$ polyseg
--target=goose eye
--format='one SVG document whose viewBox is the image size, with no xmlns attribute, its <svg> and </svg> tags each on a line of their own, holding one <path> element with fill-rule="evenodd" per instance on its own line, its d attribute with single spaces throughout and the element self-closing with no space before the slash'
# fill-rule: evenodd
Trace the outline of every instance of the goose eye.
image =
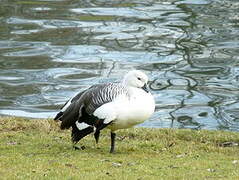
<svg viewBox="0 0 239 180">
<path fill-rule="evenodd" d="M 138 77 L 137 79 L 141 81 L 141 78 Z"/>
</svg>

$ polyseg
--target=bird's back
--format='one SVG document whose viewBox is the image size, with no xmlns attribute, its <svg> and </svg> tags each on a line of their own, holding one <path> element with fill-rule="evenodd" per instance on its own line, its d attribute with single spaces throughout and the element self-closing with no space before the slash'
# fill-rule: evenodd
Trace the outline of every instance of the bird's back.
<svg viewBox="0 0 239 180">
<path fill-rule="evenodd" d="M 94 125 L 95 122 L 97 118 L 93 115 L 96 110 L 103 105 L 111 102 L 120 95 L 124 94 L 125 96 L 129 96 L 128 91 L 126 87 L 119 83 L 109 83 L 105 84 L 100 84 L 92 86 L 88 89 L 78 94 L 67 102 L 62 108 L 60 112 L 56 115 L 55 119 L 61 120 L 62 121 L 61 125 L 61 129 L 66 129 L 71 127 L 78 119 L 80 122 L 84 122 L 88 124 Z"/>
</svg>

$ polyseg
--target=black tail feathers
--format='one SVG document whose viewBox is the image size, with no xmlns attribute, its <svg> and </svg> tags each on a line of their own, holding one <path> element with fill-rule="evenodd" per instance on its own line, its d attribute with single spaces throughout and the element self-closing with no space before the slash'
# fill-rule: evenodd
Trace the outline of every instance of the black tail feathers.
<svg viewBox="0 0 239 180">
<path fill-rule="evenodd" d="M 61 120 L 61 118 L 60 118 L 63 114 L 64 113 L 60 111 L 55 117 L 54 120 Z"/>
<path fill-rule="evenodd" d="M 92 126 L 90 126 L 84 129 L 80 130 L 77 128 L 75 124 L 73 125 L 72 126 L 72 132 L 71 136 L 73 144 L 74 143 L 76 143 L 84 137 L 93 132 L 94 132 L 94 127 Z"/>
</svg>

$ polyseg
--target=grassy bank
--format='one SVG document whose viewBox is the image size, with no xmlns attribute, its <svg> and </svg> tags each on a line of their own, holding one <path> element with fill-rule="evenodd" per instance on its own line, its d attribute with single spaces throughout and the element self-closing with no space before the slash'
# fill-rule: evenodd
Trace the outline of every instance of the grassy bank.
<svg viewBox="0 0 239 180">
<path fill-rule="evenodd" d="M 109 154 L 110 140 L 109 131 L 105 130 L 100 137 L 99 148 L 96 147 L 93 136 L 90 136 L 82 140 L 80 144 L 85 146 L 85 150 L 73 150 L 70 140 L 70 131 L 60 131 L 57 123 L 52 120 L 31 120 L 22 118 L 4 117 L 0 118 L 0 179 L 104 179 L 190 179 L 239 179 L 239 145 L 239 133 L 218 131 L 197 131 L 187 130 L 134 128 L 127 130 L 118 131 L 116 142 L 116 154 Z"/>
</svg>

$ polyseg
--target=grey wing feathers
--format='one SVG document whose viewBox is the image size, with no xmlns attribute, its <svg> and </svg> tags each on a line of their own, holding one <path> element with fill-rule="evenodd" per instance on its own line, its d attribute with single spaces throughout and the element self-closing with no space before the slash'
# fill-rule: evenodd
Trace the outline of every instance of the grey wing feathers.
<svg viewBox="0 0 239 180">
<path fill-rule="evenodd" d="M 119 95 L 122 94 L 129 96 L 127 89 L 122 85 L 121 84 L 113 83 L 109 83 L 107 84 L 103 84 L 91 86 L 90 88 L 78 94 L 73 98 L 70 100 L 70 104 L 66 103 L 63 107 L 64 111 L 59 112 L 56 116 L 55 119 L 57 119 L 62 121 L 61 128 L 64 129 L 70 128 L 76 121 L 80 119 L 87 123 L 94 124 L 93 122 L 89 122 L 90 120 L 89 118 L 94 112 L 97 108 L 106 103 L 110 102 Z M 88 115 L 85 117 L 88 118 L 84 121 L 84 117 L 81 117 L 82 113 L 82 108 Z M 67 106 L 69 107 L 64 107 Z"/>
<path fill-rule="evenodd" d="M 93 114 L 96 109 L 102 105 L 109 102 L 113 101 L 118 95 L 123 94 L 129 96 L 127 89 L 122 85 L 120 84 L 114 83 L 111 83 L 107 84 L 103 84 L 93 88 L 91 90 L 85 101 L 85 105 L 86 111 L 89 115 Z"/>
</svg>

